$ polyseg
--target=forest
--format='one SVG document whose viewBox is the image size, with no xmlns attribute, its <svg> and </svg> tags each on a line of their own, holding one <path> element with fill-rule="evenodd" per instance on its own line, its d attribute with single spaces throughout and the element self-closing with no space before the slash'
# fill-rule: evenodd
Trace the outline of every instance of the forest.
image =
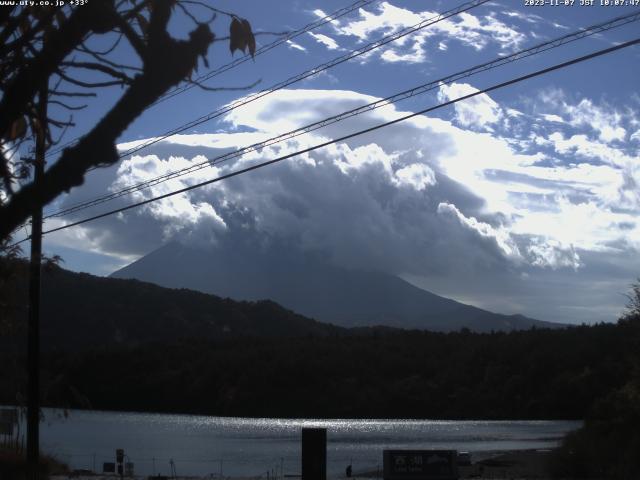
<svg viewBox="0 0 640 480">
<path fill-rule="evenodd" d="M 242 337 L 226 340 L 184 339 L 171 343 L 150 343 L 136 346 L 99 348 L 87 351 L 59 351 L 47 353 L 42 361 L 45 403 L 56 406 L 139 411 L 196 413 L 216 415 L 283 417 L 537 419 L 580 419 L 586 416 L 596 401 L 628 383 L 637 366 L 640 347 L 640 326 L 638 322 L 625 321 L 618 324 L 605 324 L 556 330 L 534 330 L 506 333 L 480 334 L 464 331 L 449 334 L 415 331 L 338 332 L 330 336 L 309 334 L 299 338 Z M 12 355 L 0 362 L 0 378 L 4 379 L 0 395 L 0 403 L 15 403 L 15 392 L 24 391 L 21 355 Z"/>
</svg>

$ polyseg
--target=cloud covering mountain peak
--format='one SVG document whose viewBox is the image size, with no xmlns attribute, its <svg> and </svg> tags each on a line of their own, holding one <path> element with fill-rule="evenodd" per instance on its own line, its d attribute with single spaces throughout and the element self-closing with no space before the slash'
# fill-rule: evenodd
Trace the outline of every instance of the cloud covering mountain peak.
<svg viewBox="0 0 640 480">
<path fill-rule="evenodd" d="M 214 245 L 225 237 L 243 238 L 256 245 L 278 239 L 307 252 L 320 252 L 340 267 L 373 269 L 414 279 L 502 277 L 520 273 L 522 280 L 547 269 L 574 271 L 585 267 L 584 253 L 603 251 L 615 245 L 630 245 L 638 224 L 632 214 L 606 207 L 598 189 L 609 185 L 584 172 L 595 167 L 587 157 L 581 164 L 549 164 L 549 145 L 518 136 L 517 122 L 528 122 L 534 113 L 503 114 L 510 111 L 488 96 L 482 98 L 483 109 L 456 109 L 452 119 L 423 116 L 288 159 L 282 163 L 155 202 L 102 222 L 99 233 L 90 225 L 84 231 L 105 254 L 141 255 L 172 240 L 198 245 Z M 122 161 L 117 170 L 104 171 L 94 182 L 104 182 L 112 191 L 202 162 L 274 135 L 374 101 L 375 97 L 345 90 L 281 90 L 227 115 L 225 132 L 174 136 Z M 406 114 L 393 104 L 373 111 L 197 171 L 133 193 L 134 200 L 144 200 L 263 161 L 296 152 L 335 137 L 367 128 Z M 570 223 L 576 214 L 588 214 L 598 224 L 598 231 L 582 223 Z M 455 84 L 440 93 L 447 96 L 474 88 L 468 84 Z M 616 179 L 625 174 L 617 165 L 600 166 Z M 491 124 L 493 129 L 475 128 Z"/>
</svg>

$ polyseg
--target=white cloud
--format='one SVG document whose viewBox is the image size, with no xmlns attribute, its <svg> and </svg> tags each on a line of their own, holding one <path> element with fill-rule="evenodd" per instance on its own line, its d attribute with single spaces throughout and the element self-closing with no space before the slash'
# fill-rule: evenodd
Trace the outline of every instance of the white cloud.
<svg viewBox="0 0 640 480">
<path fill-rule="evenodd" d="M 376 97 L 343 90 L 319 90 L 297 89 L 295 90 L 282 90 L 271 95 L 245 105 L 242 109 L 232 110 L 225 118 L 226 122 L 234 127 L 252 128 L 262 132 L 279 134 L 314 122 L 375 101 Z M 375 118 L 381 113 L 392 113 L 395 109 L 391 105 L 377 110 L 370 115 Z M 304 106 L 304 108 L 295 109 L 291 106 L 297 103 Z"/>
<path fill-rule="evenodd" d="M 194 200 L 192 196 L 187 193 L 182 193 L 143 206 L 141 211 L 146 211 L 154 218 L 163 224 L 163 239 L 166 241 L 185 231 L 189 232 L 194 225 L 205 225 L 213 231 L 220 232 L 226 230 L 227 226 L 211 204 L 205 201 Z M 195 164 L 206 162 L 206 158 L 202 156 L 197 156 L 190 160 L 180 157 L 171 156 L 166 159 L 160 159 L 155 155 L 135 156 L 122 161 L 117 172 L 117 178 L 110 188 L 114 192 L 133 184 L 137 184 Z M 187 177 L 178 177 L 170 179 L 149 189 L 134 192 L 131 196 L 133 200 L 140 201 L 177 190 L 203 179 L 218 176 L 220 170 L 215 167 L 209 167 L 198 174 Z M 212 242 L 216 237 L 211 236 Z"/>
<path fill-rule="evenodd" d="M 321 9 L 316 9 L 311 12 L 317 17 L 323 19 L 329 16 L 328 15 L 327 13 L 326 13 Z M 341 22 L 337 19 L 333 19 L 329 21 L 331 22 L 330 23 L 335 26 L 339 26 Z"/>
<path fill-rule="evenodd" d="M 304 52 L 308 51 L 306 49 L 306 48 L 297 43 L 290 40 L 287 40 L 286 42 L 289 48 Z"/>
<path fill-rule="evenodd" d="M 577 155 L 584 158 L 598 160 L 615 166 L 622 167 L 634 161 L 633 157 L 626 154 L 623 150 L 612 147 L 606 143 L 590 140 L 588 136 L 584 134 L 576 134 L 566 139 L 561 132 L 555 132 L 548 137 L 557 152 L 564 155 L 571 154 Z"/>
<path fill-rule="evenodd" d="M 594 133 L 601 142 L 609 143 L 624 141 L 627 135 L 627 130 L 625 126 L 625 120 L 632 126 L 637 120 L 637 114 L 632 109 L 625 112 L 617 109 L 605 103 L 599 104 L 588 98 L 583 98 L 576 102 L 570 101 L 562 90 L 558 89 L 543 93 L 540 97 L 541 101 L 550 109 L 555 110 L 557 114 L 546 114 L 540 115 L 548 121 L 555 122 L 560 118 L 563 123 L 567 123 L 575 128 L 582 128 Z"/>
<path fill-rule="evenodd" d="M 515 234 L 535 236 L 541 236 L 560 245 L 570 246 L 577 249 L 598 252 L 606 252 L 625 244 L 630 248 L 635 248 L 633 236 L 634 232 L 625 229 L 624 225 L 633 225 L 636 221 L 636 216 L 628 213 L 617 213 L 593 200 L 577 203 L 572 202 L 563 195 L 552 197 L 552 201 L 534 211 L 528 211 L 526 215 L 515 218 L 511 229 Z"/>
<path fill-rule="evenodd" d="M 463 12 L 455 16 L 435 22 L 416 32 L 395 41 L 380 54 L 380 59 L 387 62 L 421 63 L 428 59 L 428 51 L 433 50 L 434 40 L 438 50 L 446 51 L 448 47 L 447 43 L 455 41 L 476 50 L 482 50 L 490 44 L 496 44 L 502 50 L 518 49 L 527 36 L 491 15 L 475 16 L 467 12 Z M 355 37 L 359 42 L 369 42 L 373 39 L 398 32 L 404 29 L 415 26 L 423 22 L 430 23 L 438 17 L 438 12 L 428 10 L 415 12 L 405 8 L 400 8 L 386 1 L 379 4 L 377 11 L 361 9 L 359 19 L 343 23 L 339 26 L 335 26 L 335 30 L 339 35 Z"/>
<path fill-rule="evenodd" d="M 419 163 L 415 163 L 399 169 L 395 173 L 397 184 L 410 186 L 418 191 L 424 190 L 427 188 L 436 184 L 435 174 L 429 166 Z"/>
<path fill-rule="evenodd" d="M 485 128 L 489 125 L 498 122 L 502 117 L 502 111 L 498 104 L 488 95 L 484 93 L 468 99 L 454 104 L 456 115 L 456 119 L 459 124 L 466 127 Z M 438 98 L 440 102 L 450 101 L 480 91 L 467 83 L 453 83 L 450 85 L 441 85 L 438 94 Z"/>
<path fill-rule="evenodd" d="M 564 119 L 558 115 L 552 114 L 542 114 L 541 116 L 545 121 L 559 123 L 565 123 Z"/>
<path fill-rule="evenodd" d="M 424 38 L 417 38 L 412 44 L 412 46 L 408 49 L 386 48 L 380 56 L 381 60 L 391 63 L 423 63 L 426 59 L 424 44 Z"/>
<path fill-rule="evenodd" d="M 540 267 L 548 267 L 555 269 L 565 267 L 569 267 L 575 270 L 581 266 L 581 262 L 579 254 L 575 250 L 573 245 L 564 245 L 560 242 L 556 240 L 550 239 L 532 238 L 530 244 L 527 248 L 527 253 L 531 258 L 531 264 Z"/>
<path fill-rule="evenodd" d="M 317 42 L 323 45 L 330 50 L 334 50 L 339 49 L 338 43 L 332 38 L 326 35 L 312 32 L 307 32 L 310 36 L 314 38 Z"/>
<path fill-rule="evenodd" d="M 425 17 L 406 9 L 396 7 L 388 2 L 382 2 L 379 6 L 379 13 L 374 13 L 363 9 L 359 9 L 360 19 L 346 23 L 338 30 L 339 34 L 354 36 L 363 41 L 370 41 L 374 33 L 390 34 L 407 27 L 410 27 L 421 22 Z M 427 13 L 428 18 L 434 15 Z"/>
<path fill-rule="evenodd" d="M 350 150 L 347 154 L 338 148 L 334 162 L 344 174 L 363 173 L 374 164 L 386 182 L 398 186 L 413 186 L 415 190 L 431 191 L 438 186 L 436 171 L 463 185 L 484 201 L 479 212 L 503 215 L 513 233 L 531 238 L 550 239 L 547 248 L 537 239 L 528 259 L 538 252 L 536 265 L 578 265 L 571 260 L 564 264 L 542 259 L 545 251 L 556 251 L 556 258 L 573 258 L 571 254 L 560 254 L 571 245 L 586 250 L 605 251 L 609 245 L 622 240 L 631 246 L 629 231 L 616 227 L 628 224 L 629 218 L 614 216 L 612 208 L 636 208 L 637 196 L 633 187 L 638 181 L 638 171 L 631 169 L 632 157 L 604 143 L 591 141 L 585 136 L 573 136 L 566 139 L 558 131 L 537 142 L 544 146 L 552 146 L 558 155 L 566 156 L 573 161 L 555 165 L 548 163 L 548 155 L 539 152 L 527 154 L 516 153 L 508 140 L 491 132 L 477 133 L 435 118 L 420 117 L 381 137 L 375 135 L 370 143 Z M 316 120 L 376 100 L 372 97 L 345 91 L 303 91 L 284 91 L 265 103 L 255 102 L 254 109 L 242 115 L 233 112 L 227 117 L 234 125 L 268 130 L 298 127 Z M 456 119 L 461 126 L 474 127 L 495 123 L 502 115 L 503 109 L 487 95 L 474 109 L 456 111 Z M 354 130 L 393 118 L 400 114 L 392 105 L 346 123 Z M 444 90 L 447 99 L 475 91 L 470 85 L 456 84 Z M 337 126 L 319 134 L 326 138 L 352 130 Z M 600 219 L 589 228 L 578 228 L 582 223 L 574 224 L 577 217 L 587 226 L 589 216 Z M 511 116 L 519 117 L 526 114 L 516 110 L 504 109 Z M 443 202 L 459 206 L 445 195 Z M 586 207 L 572 197 L 581 198 Z M 304 104 L 306 108 L 292 108 Z"/>
<path fill-rule="evenodd" d="M 620 181 L 615 185 L 616 189 L 614 199 L 611 203 L 615 206 L 632 210 L 640 211 L 640 164 L 634 162 L 626 165 L 622 172 Z"/>
<path fill-rule="evenodd" d="M 532 24 L 536 24 L 544 21 L 544 18 L 534 14 L 526 14 L 521 12 L 515 11 L 503 11 L 502 13 L 507 16 L 519 19 L 527 22 Z"/>
<path fill-rule="evenodd" d="M 513 260 L 520 261 L 521 255 L 517 245 L 511 237 L 506 228 L 493 228 L 490 224 L 478 221 L 475 217 L 465 217 L 456 206 L 442 201 L 438 206 L 437 210 L 438 214 L 457 220 L 462 227 L 477 234 L 482 238 L 494 243 L 501 252 L 507 257 Z"/>
<path fill-rule="evenodd" d="M 578 125 L 591 126 L 598 134 L 600 140 L 608 143 L 617 140 L 621 141 L 625 139 L 626 131 L 621 125 L 622 115 L 614 109 L 609 109 L 604 106 L 598 106 L 588 99 L 583 99 L 576 105 L 571 105 L 565 104 L 565 110 L 570 118 L 569 122 L 573 125 Z"/>
</svg>

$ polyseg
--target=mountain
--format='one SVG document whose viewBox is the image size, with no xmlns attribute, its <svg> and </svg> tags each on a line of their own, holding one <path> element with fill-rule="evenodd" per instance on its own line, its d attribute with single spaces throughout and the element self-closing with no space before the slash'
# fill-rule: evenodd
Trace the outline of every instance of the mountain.
<svg viewBox="0 0 640 480">
<path fill-rule="evenodd" d="M 345 329 L 311 320 L 284 308 L 271 301 L 240 302 L 186 289 L 170 289 L 136 280 L 125 280 L 72 272 L 58 267 L 43 269 L 41 299 L 41 336 L 43 348 L 68 350 L 135 346 L 150 343 L 172 343 L 182 339 L 219 340 L 243 337 L 278 338 L 334 335 L 343 333 Z M 11 285 L 6 286 L 14 291 L 15 317 L 26 319 L 27 263 L 18 261 L 14 268 L 17 272 Z M 24 326 L 26 322 L 14 322 Z M 17 331 L 18 336 L 25 332 Z"/>
<path fill-rule="evenodd" d="M 307 317 L 346 327 L 384 325 L 389 327 L 450 331 L 465 328 L 480 332 L 528 329 L 532 327 L 549 328 L 559 325 L 528 318 L 521 315 L 505 315 L 494 313 L 448 299 L 419 288 L 395 276 L 378 272 L 367 272 L 336 267 L 319 255 L 296 253 L 295 249 L 282 245 L 265 248 L 194 248 L 172 243 L 154 251 L 111 275 L 115 278 L 133 278 L 172 288 L 188 288 L 240 300 L 269 299 Z"/>
</svg>

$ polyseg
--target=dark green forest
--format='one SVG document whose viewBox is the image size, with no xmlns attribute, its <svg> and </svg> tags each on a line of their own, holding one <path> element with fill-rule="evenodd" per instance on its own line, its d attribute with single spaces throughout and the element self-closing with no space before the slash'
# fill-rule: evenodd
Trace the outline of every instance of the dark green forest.
<svg viewBox="0 0 640 480">
<path fill-rule="evenodd" d="M 503 419 L 583 419 L 597 400 L 622 387 L 630 380 L 640 349 L 640 329 L 637 321 L 557 330 L 537 330 L 495 334 L 370 331 L 367 335 L 342 332 L 328 336 L 307 335 L 298 339 L 249 337 L 217 341 L 196 339 L 85 351 L 59 351 L 46 354 L 43 361 L 46 402 L 52 405 L 104 409 L 197 413 L 217 415 L 296 417 L 468 418 Z M 15 402 L 15 391 L 23 391 L 22 374 L 23 357 L 13 355 L 0 362 L 0 375 L 3 380 L 0 402 Z"/>
</svg>

